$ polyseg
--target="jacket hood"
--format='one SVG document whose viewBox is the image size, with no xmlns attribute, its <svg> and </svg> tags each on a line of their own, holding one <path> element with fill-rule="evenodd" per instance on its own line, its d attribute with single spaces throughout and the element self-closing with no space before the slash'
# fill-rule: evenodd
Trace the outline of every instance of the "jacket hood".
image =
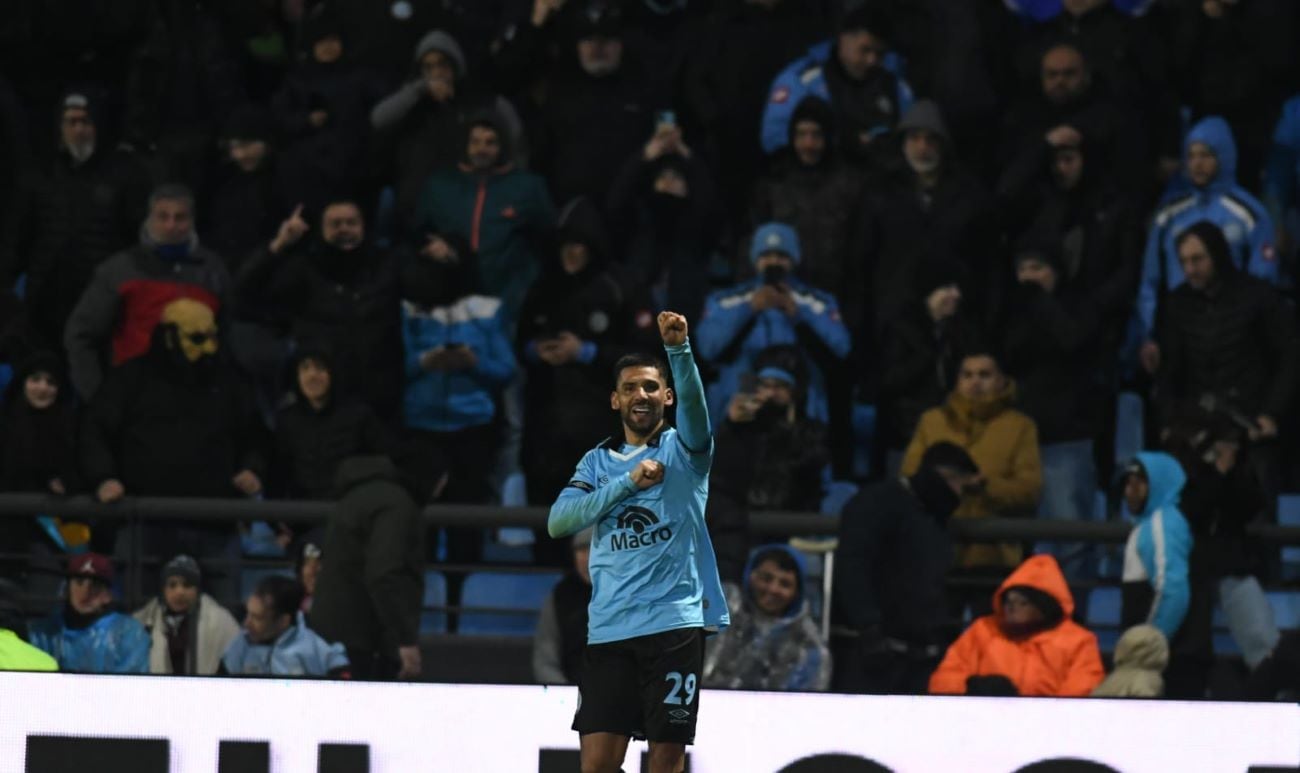
<svg viewBox="0 0 1300 773">
<path fill-rule="evenodd" d="M 808 121 L 816 123 L 822 130 L 826 145 L 819 167 L 827 164 L 833 155 L 836 135 L 834 110 L 828 102 L 820 97 L 813 95 L 803 98 L 797 105 L 788 124 L 787 137 L 787 146 L 793 150 L 797 123 Z"/>
<path fill-rule="evenodd" d="M 1218 174 L 1207 186 L 1207 190 L 1216 191 L 1235 186 L 1237 182 L 1237 150 L 1232 130 L 1226 121 L 1218 116 L 1211 116 L 1201 120 L 1193 126 L 1186 136 L 1183 147 L 1184 159 L 1191 144 L 1200 143 L 1209 147 L 1218 160 Z"/>
<path fill-rule="evenodd" d="M 918 129 L 931 131 L 941 137 L 945 144 L 950 144 L 950 137 L 938 103 L 929 99 L 922 99 L 914 103 L 902 117 L 897 126 L 897 131 L 900 136 L 911 130 Z"/>
<path fill-rule="evenodd" d="M 1159 629 L 1149 624 L 1141 624 L 1126 630 L 1117 643 L 1114 652 L 1115 668 L 1129 668 L 1162 672 L 1168 664 L 1170 654 L 1167 639 Z"/>
<path fill-rule="evenodd" d="M 61 358 L 52 351 L 42 350 L 33 353 L 16 363 L 11 380 L 4 390 L 3 405 L 8 409 L 27 404 L 23 394 L 25 380 L 34 373 L 42 371 L 52 375 L 60 388 L 55 401 L 54 407 L 66 404 L 70 399 L 66 369 Z"/>
<path fill-rule="evenodd" d="M 1215 273 L 1215 282 L 1221 282 L 1240 273 L 1240 269 L 1233 260 L 1229 243 L 1221 228 L 1213 222 L 1206 220 L 1202 220 L 1194 223 L 1177 235 L 1177 242 L 1181 243 L 1182 238 L 1187 235 L 1195 235 L 1205 247 L 1213 262 Z"/>
<path fill-rule="evenodd" d="M 761 225 L 756 229 L 751 243 L 750 256 L 751 263 L 756 263 L 765 252 L 774 251 L 782 252 L 789 256 L 796 267 L 801 263 L 801 247 L 798 235 L 794 228 L 784 223 L 776 222 L 770 222 Z"/>
<path fill-rule="evenodd" d="M 300 345 L 286 364 L 285 378 L 295 398 L 300 405 L 309 406 L 309 402 L 301 390 L 298 378 L 298 369 L 303 361 L 310 359 L 323 363 L 331 378 L 331 386 L 325 410 L 329 410 L 334 406 L 339 375 L 336 371 L 334 358 L 331 348 L 323 342 L 315 341 L 307 341 Z"/>
<path fill-rule="evenodd" d="M 753 550 L 745 566 L 742 578 L 745 599 L 750 599 L 750 575 L 755 567 L 755 559 L 762 554 L 772 551 L 780 551 L 785 553 L 793 559 L 797 567 L 798 581 L 798 589 L 796 595 L 783 619 L 788 620 L 795 618 L 804 610 L 807 594 L 807 568 L 806 561 L 801 553 L 785 544 L 775 543 L 759 546 Z"/>
<path fill-rule="evenodd" d="M 1143 466 L 1147 475 L 1149 486 L 1149 492 L 1146 505 L 1141 517 L 1149 517 L 1157 510 L 1163 507 L 1176 507 L 1186 482 L 1186 476 L 1181 466 L 1171 455 L 1161 452 L 1139 452 L 1136 458 Z"/>
<path fill-rule="evenodd" d="M 557 221 L 557 232 L 556 243 L 557 247 L 567 243 L 580 243 L 586 246 L 591 254 L 591 259 L 587 270 L 601 266 L 610 258 L 607 233 L 599 210 L 591 199 L 585 196 L 580 196 L 570 201 L 560 212 Z"/>
<path fill-rule="evenodd" d="M 1070 619 L 1074 611 L 1074 601 L 1065 578 L 1055 558 L 1047 554 L 1040 554 L 1028 558 L 1008 576 L 993 595 L 993 612 L 1000 620 L 1002 612 L 1002 596 L 1008 589 L 1018 586 L 1030 587 L 1049 595 L 1059 604 L 1066 620 Z"/>
<path fill-rule="evenodd" d="M 462 48 L 450 34 L 441 30 L 435 30 L 426 34 L 417 44 L 413 58 L 413 65 L 418 69 L 420 61 L 425 55 L 432 51 L 437 51 L 442 53 L 452 60 L 455 70 L 455 76 L 458 81 L 464 78 L 468 73 L 466 61 Z"/>
</svg>

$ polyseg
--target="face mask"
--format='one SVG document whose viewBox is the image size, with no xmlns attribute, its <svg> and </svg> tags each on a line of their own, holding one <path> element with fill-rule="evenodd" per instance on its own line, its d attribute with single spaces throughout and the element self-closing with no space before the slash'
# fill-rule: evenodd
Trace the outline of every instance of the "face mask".
<svg viewBox="0 0 1300 773">
<path fill-rule="evenodd" d="M 160 319 L 160 324 L 169 325 L 168 344 L 187 363 L 196 364 L 209 358 L 217 353 L 217 328 L 212 310 L 204 304 L 193 299 L 183 298 L 172 302 L 165 307 Z"/>
</svg>

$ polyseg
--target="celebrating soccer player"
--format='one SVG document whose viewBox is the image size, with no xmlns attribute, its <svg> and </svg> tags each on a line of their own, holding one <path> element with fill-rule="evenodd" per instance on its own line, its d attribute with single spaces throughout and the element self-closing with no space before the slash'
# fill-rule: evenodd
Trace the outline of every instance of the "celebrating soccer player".
<svg viewBox="0 0 1300 773">
<path fill-rule="evenodd" d="M 571 482 L 563 489 L 549 514 L 548 530 L 552 537 L 563 537 L 594 525 L 589 564 L 593 589 L 589 612 L 588 641 L 580 677 L 580 703 L 572 726 L 580 735 L 582 770 L 615 773 L 621 767 L 631 736 L 649 740 L 651 773 L 679 773 L 685 766 L 685 746 L 694 743 L 705 635 L 728 625 L 729 619 L 704 518 L 713 445 L 703 386 L 688 343 L 686 317 L 663 311 L 657 319 L 677 391 L 669 387 L 665 365 L 655 356 L 630 354 L 616 362 L 611 408 L 620 412 L 624 432 L 583 455 Z M 678 427 L 667 425 L 663 410 L 677 401 Z"/>
</svg>

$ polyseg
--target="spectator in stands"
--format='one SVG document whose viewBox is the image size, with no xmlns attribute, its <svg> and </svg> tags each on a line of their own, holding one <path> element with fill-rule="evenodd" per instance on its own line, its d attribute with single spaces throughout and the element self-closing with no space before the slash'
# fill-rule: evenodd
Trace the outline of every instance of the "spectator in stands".
<svg viewBox="0 0 1300 773">
<path fill-rule="evenodd" d="M 708 388 L 710 414 L 724 416 L 727 404 L 739 389 L 741 373 L 752 372 L 756 354 L 772 345 L 798 344 L 803 350 L 808 370 L 806 409 L 809 418 L 825 421 L 828 415 L 822 370 L 835 367 L 850 353 L 850 336 L 841 319 L 836 298 L 830 292 L 810 286 L 794 274 L 801 257 L 799 237 L 789 225 L 775 222 L 761 225 L 754 234 L 750 254 L 757 277 L 708 296 L 704 314 L 697 328 L 697 341 L 701 356 L 719 369 L 718 379 Z"/>
<path fill-rule="evenodd" d="M 59 101 L 58 152 L 56 160 L 16 192 L 16 201 L 11 203 L 14 226 L 9 245 L 0 246 L 0 253 L 8 252 L 8 264 L 1 267 L 3 284 L 8 289 L 20 274 L 27 273 L 26 299 L 28 322 L 43 347 L 62 347 L 66 320 L 100 264 L 135 241 L 148 184 L 145 171 L 131 155 L 114 150 L 102 99 L 92 92 L 71 91 Z M 21 180 L 15 169 L 13 180 Z"/>
<path fill-rule="evenodd" d="M 817 512 L 821 506 L 824 478 L 828 476 L 830 456 L 826 423 L 808 418 L 804 412 L 806 383 L 803 356 L 798 347 L 786 345 L 767 348 L 755 356 L 754 371 L 745 375 L 741 389 L 730 399 L 725 417 L 717 430 L 710 496 L 705 515 L 719 564 L 719 574 L 725 581 L 743 581 L 742 568 L 749 558 L 748 514 L 758 511 Z"/>
<path fill-rule="evenodd" d="M 178 181 L 197 191 L 206 190 L 206 167 L 212 143 L 223 118 L 244 101 L 236 61 L 230 54 L 222 27 L 210 8 L 180 0 L 161 0 L 146 17 L 149 28 L 145 40 L 134 50 L 126 83 L 125 140 L 140 151 L 156 149 L 164 170 L 163 179 Z"/>
<path fill-rule="evenodd" d="M 587 637 L 588 609 L 592 591 L 588 565 L 593 529 L 589 528 L 574 535 L 571 541 L 572 566 L 547 597 L 539 614 L 538 628 L 534 637 L 532 653 L 532 667 L 535 680 L 543 684 L 577 684 Z"/>
<path fill-rule="evenodd" d="M 877 331 L 883 323 L 898 314 L 916 280 L 916 272 L 929 260 L 957 261 L 966 266 L 972 279 L 986 277 L 994 220 L 989 210 L 989 196 L 983 185 L 955 159 L 939 107 L 931 100 L 921 100 L 906 112 L 898 127 L 902 163 L 886 183 L 869 189 L 863 217 L 863 248 L 870 296 L 869 303 Z M 985 293 L 982 283 L 971 282 L 964 289 L 969 308 L 980 309 Z"/>
<path fill-rule="evenodd" d="M 500 299 L 507 320 L 515 321 L 526 292 L 541 270 L 540 243 L 554 228 L 555 213 L 543 179 L 514 165 L 509 143 L 510 136 L 499 115 L 484 111 L 469 121 L 463 138 L 465 151 L 458 169 L 441 171 L 428 179 L 419 202 L 412 232 L 418 235 L 427 251 L 435 236 L 452 237 L 467 244 L 475 254 L 480 287 L 487 294 Z"/>
<path fill-rule="evenodd" d="M 946 529 L 947 520 L 961 503 L 962 494 L 979 477 L 979 468 L 962 447 L 942 441 L 927 448 L 917 472 L 908 478 L 888 478 L 862 491 L 846 504 L 841 515 L 839 541 L 836 555 L 833 605 L 835 689 L 848 692 L 890 694 L 925 694 L 929 676 L 939 662 L 943 646 L 951 640 L 944 578 L 952 563 L 953 548 Z"/>
<path fill-rule="evenodd" d="M 362 165 L 370 132 L 369 111 L 383 94 L 372 73 L 356 66 L 349 55 L 349 36 L 333 5 L 321 4 L 310 10 L 300 29 L 304 57 L 288 74 L 271 104 L 280 134 L 284 139 L 279 161 L 289 201 L 303 202 L 309 211 L 316 212 L 334 196 L 356 189 L 367 167 Z"/>
<path fill-rule="evenodd" d="M 1104 173 L 1101 148 L 1070 126 L 1049 132 L 1043 140 L 1027 144 L 1003 171 L 997 186 L 997 197 L 1009 237 L 1015 244 L 1031 239 L 1056 248 L 1064 271 L 1061 278 L 1098 319 L 1095 351 L 1099 356 L 1093 365 L 1100 373 L 1092 380 L 1107 384 L 1116 380 L 1113 352 L 1118 349 L 1129 317 L 1140 263 L 1141 234 L 1135 198 Z"/>
<path fill-rule="evenodd" d="M 76 413 L 62 362 L 54 352 L 36 352 L 19 362 L 5 391 L 0 419 L 0 490 L 8 492 L 38 492 L 62 495 L 78 491 L 80 478 L 76 453 Z M 15 523 L 12 519 L 4 519 L 7 524 Z"/>
<path fill-rule="evenodd" d="M 58 663 L 47 653 L 27 643 L 27 633 L 28 627 L 20 604 L 17 586 L 4 579 L 0 579 L 0 671 L 22 671 L 49 672 L 58 670 Z"/>
<path fill-rule="evenodd" d="M 772 171 L 758 182 L 752 213 L 753 224 L 774 221 L 791 224 L 799 235 L 803 258 L 799 266 L 799 275 L 813 286 L 826 288 L 859 287 L 863 280 L 849 254 L 855 219 L 860 210 L 863 182 L 861 174 L 838 155 L 834 112 L 827 101 L 817 96 L 807 96 L 797 105 L 789 122 L 788 149 L 774 162 Z M 850 329 L 857 329 L 858 316 L 845 309 L 845 317 Z M 851 293 L 855 305 L 858 293 Z"/>
<path fill-rule="evenodd" d="M 1004 581 L 993 598 L 993 614 L 980 617 L 951 646 L 929 681 L 931 694 L 1010 695 L 1068 697 L 1089 695 L 1105 678 L 1096 636 L 1072 620 L 1075 603 L 1059 567 L 1051 555 L 1032 555 Z"/>
<path fill-rule="evenodd" d="M 229 269 L 236 274 L 246 258 L 275 234 L 282 214 L 292 205 L 285 195 L 272 120 L 266 111 L 257 106 L 247 105 L 239 107 L 226 119 L 221 134 L 222 168 L 209 202 L 205 223 L 209 246 L 224 258 Z"/>
<path fill-rule="evenodd" d="M 420 510 L 401 481 L 395 466 L 387 458 L 358 456 L 344 461 L 339 467 L 337 482 L 340 497 L 328 521 L 324 547 L 330 561 L 320 572 L 309 618 L 314 629 L 328 640 L 341 643 L 346 649 L 354 677 L 364 679 L 416 679 L 422 674 L 418 634 L 423 595 L 423 526 Z"/>
<path fill-rule="evenodd" d="M 91 403 L 82 428 L 80 453 L 86 480 L 99 502 L 114 502 L 126 495 L 147 496 L 251 497 L 260 494 L 265 470 L 263 428 L 258 424 L 245 388 L 218 354 L 217 327 L 211 310 L 205 303 L 189 298 L 179 298 L 163 306 L 149 353 L 112 370 Z M 146 531 L 146 547 L 152 554 L 171 555 L 181 552 L 205 558 L 226 557 L 237 543 L 231 525 L 154 523 Z M 220 596 L 234 595 L 233 576 L 226 567 L 209 567 L 210 587 Z M 97 529 L 96 543 L 111 542 L 101 528 Z"/>
<path fill-rule="evenodd" d="M 85 553 L 68 558 L 65 575 L 67 579 L 66 594 L 62 607 L 51 616 L 33 624 L 30 629 L 30 643 L 55 658 L 60 670 L 93 673 L 148 673 L 150 641 L 145 629 L 130 616 L 117 610 L 111 587 L 114 580 L 113 566 L 108 558 L 96 553 Z"/>
<path fill-rule="evenodd" d="M 275 467 L 272 491 L 287 498 L 320 500 L 333 498 L 335 476 L 339 463 L 352 455 L 393 454 L 393 445 L 387 429 L 368 404 L 336 395 L 333 386 L 335 369 L 331 355 L 324 348 L 307 346 L 296 351 L 292 363 L 295 387 L 291 402 L 280 410 L 277 417 Z"/>
<path fill-rule="evenodd" d="M 714 159 L 719 188 L 723 193 L 729 222 L 742 222 L 751 203 L 747 197 L 763 164 L 764 151 L 757 132 L 774 78 L 782 69 L 824 36 L 827 23 L 821 6 L 789 0 L 744 0 L 715 4 L 712 16 L 704 23 L 683 64 L 682 123 L 692 129 L 700 128 L 698 143 L 707 157 Z"/>
<path fill-rule="evenodd" d="M 876 363 L 859 363 L 860 375 L 864 378 L 874 371 L 879 380 L 878 443 L 888 454 L 887 471 L 894 474 L 901 462 L 902 452 L 911 439 L 924 412 L 943 403 L 956 383 L 962 353 L 972 347 L 976 333 L 965 307 L 962 287 L 970 281 L 961 264 L 953 260 L 933 259 L 925 262 L 914 276 L 912 292 L 898 313 L 886 321 L 880 340 L 880 360 Z"/>
<path fill-rule="evenodd" d="M 807 597 L 807 571 L 802 554 L 785 545 L 767 545 L 758 548 L 745 569 L 743 588 L 729 582 L 725 588 L 732 621 L 723 633 L 707 642 L 702 681 L 705 686 L 735 689 L 821 691 L 830 688 L 831 658 Z"/>
<path fill-rule="evenodd" d="M 513 378 L 516 366 L 502 300 L 476 292 L 478 274 L 471 251 L 439 237 L 406 266 L 402 282 L 404 298 L 402 306 L 406 385 L 403 407 L 409 446 L 405 471 L 411 480 L 422 482 L 415 499 L 421 504 L 433 498 L 462 503 L 485 503 L 494 499 L 489 477 L 498 442 L 496 394 Z M 449 560 L 472 561 L 478 553 L 479 531 L 471 529 L 450 529 Z"/>
<path fill-rule="evenodd" d="M 470 78 L 466 59 L 459 43 L 446 31 L 434 30 L 424 36 L 414 51 L 412 77 L 395 92 L 375 105 L 370 114 L 371 125 L 377 132 L 375 139 L 377 147 L 390 149 L 386 172 L 379 179 L 396 180 L 396 215 L 399 223 L 407 224 L 415 213 L 428 178 L 437 171 L 454 169 L 463 158 L 464 142 L 470 119 L 487 109 L 501 116 L 507 127 L 503 144 L 513 148 L 520 139 L 520 125 L 517 114 L 507 101 L 484 90 Z M 506 152 L 501 161 L 512 162 L 517 158 Z"/>
<path fill-rule="evenodd" d="M 140 232 L 139 244 L 116 254 L 100 265 L 67 321 L 63 341 L 69 357 L 71 381 L 81 399 L 91 400 L 105 379 L 105 365 L 118 366 L 149 353 L 161 311 L 177 299 L 189 299 L 206 306 L 214 316 L 220 310 L 230 285 L 230 276 L 220 256 L 200 246 L 193 224 L 195 205 L 193 194 L 186 188 L 170 184 L 157 187 L 149 197 L 148 215 Z"/>
<path fill-rule="evenodd" d="M 556 43 L 565 53 L 564 60 L 551 83 L 535 127 L 535 168 L 545 177 L 556 200 L 565 202 L 583 194 L 603 203 L 622 162 L 635 152 L 655 123 L 650 111 L 670 105 L 654 103 L 650 81 L 641 68 L 664 67 L 664 63 L 634 61 L 625 48 L 625 22 L 620 4 L 606 0 L 580 0 L 574 3 L 571 32 Z"/>
<path fill-rule="evenodd" d="M 1209 0 L 1174 7 L 1169 33 L 1169 68 L 1175 80 L 1173 84 L 1194 121 L 1210 115 L 1223 116 L 1240 142 L 1240 179 L 1255 189 L 1267 150 L 1269 135 L 1278 106 L 1296 85 L 1295 74 L 1298 62 L 1292 44 L 1300 17 L 1294 4 L 1283 0 Z"/>
<path fill-rule="evenodd" d="M 655 312 L 676 308 L 689 318 L 698 318 L 710 285 L 709 264 L 721 230 L 718 194 L 706 166 L 683 141 L 680 127 L 661 123 L 642 151 L 627 160 L 611 188 L 608 203 L 612 233 L 618 235 L 615 251 L 623 256 L 626 286 L 648 292 Z"/>
<path fill-rule="evenodd" d="M 1167 314 L 1161 308 L 1170 292 L 1184 283 L 1185 274 L 1181 266 L 1178 244 L 1181 237 L 1192 225 L 1204 221 L 1218 227 L 1228 244 L 1227 259 L 1240 271 L 1276 285 L 1279 277 L 1272 222 L 1263 205 L 1244 187 L 1237 184 L 1237 149 L 1229 125 L 1221 118 L 1213 116 L 1196 123 L 1188 134 L 1184 143 L 1185 175 L 1191 189 L 1168 201 L 1155 213 L 1145 246 L 1136 309 L 1136 331 L 1142 343 L 1139 355 L 1140 364 L 1148 373 L 1155 374 L 1161 361 L 1161 352 L 1155 340 L 1157 334 L 1156 319 Z"/>
<path fill-rule="evenodd" d="M 977 348 L 966 352 L 961 361 L 956 387 L 943 405 L 924 412 L 902 461 L 901 472 L 907 478 L 917 473 L 926 450 L 939 442 L 950 442 L 966 450 L 980 469 L 980 476 L 964 490 L 961 504 L 952 515 L 957 518 L 1027 516 L 1036 509 L 1043 482 L 1036 426 L 1031 419 L 1011 407 L 1018 393 L 1014 381 L 1006 377 L 995 355 Z M 1011 544 L 994 545 L 969 545 L 959 550 L 957 566 L 983 574 L 1001 574 L 1018 564 L 1021 554 L 1020 546 Z"/>
<path fill-rule="evenodd" d="M 1095 363 L 1101 358 L 1095 351 L 1099 320 L 1091 303 L 1068 282 L 1066 270 L 1054 239 L 1042 243 L 1024 242 L 1014 252 L 1016 284 L 1005 308 L 1002 338 L 1006 367 L 1020 388 L 1020 407 L 1037 425 L 1043 486 L 1038 512 L 1039 518 L 1080 521 L 1092 519 L 1097 485 L 1093 439 L 1104 412 L 1092 378 Z M 1090 577 L 1095 569 L 1093 547 L 1084 543 L 1055 543 L 1052 548 L 1070 581 Z"/>
<path fill-rule="evenodd" d="M 308 239 L 309 225 L 303 217 L 304 206 L 299 203 L 268 245 L 249 258 L 237 277 L 236 288 L 241 299 L 276 309 L 288 319 L 291 336 L 299 347 L 327 346 L 334 360 L 332 391 L 341 397 L 362 400 L 385 419 L 393 415 L 400 390 L 399 286 L 400 256 L 368 240 L 362 208 L 356 201 L 345 197 L 330 197 L 320 216 L 319 233 Z"/>
<path fill-rule="evenodd" d="M 243 630 L 232 641 L 222 657 L 219 674 L 237 676 L 328 677 L 347 679 L 351 677 L 349 662 L 343 644 L 328 642 L 308 627 L 300 608 L 303 594 L 302 585 L 293 579 L 281 576 L 271 576 L 260 581 L 247 600 Z"/>
<path fill-rule="evenodd" d="M 304 597 L 301 610 L 304 614 L 310 614 L 314 603 L 314 597 L 320 572 L 323 567 L 323 552 L 318 545 L 310 541 L 305 541 L 300 546 L 295 564 L 295 576 L 304 587 Z"/>
<path fill-rule="evenodd" d="M 223 654 L 240 629 L 234 617 L 212 597 L 200 591 L 201 572 L 198 563 L 190 556 L 182 554 L 174 557 L 163 566 L 161 591 L 133 615 L 150 635 L 149 672 L 155 674 L 212 675 L 218 672 Z"/>
<path fill-rule="evenodd" d="M 1182 676 L 1192 681 L 1170 685 L 1179 690 L 1190 683 L 1192 694 L 1203 694 L 1213 662 L 1213 618 L 1216 605 L 1223 609 L 1230 633 L 1237 644 L 1248 668 L 1255 669 L 1277 646 L 1280 636 L 1270 604 L 1258 580 L 1267 574 L 1270 562 L 1267 548 L 1247 535 L 1247 524 L 1265 520 L 1267 511 L 1260 486 L 1249 460 L 1251 450 L 1244 430 L 1225 414 L 1194 411 L 1177 419 L 1164 433 L 1164 446 L 1177 460 L 1188 477 L 1178 505 L 1190 526 L 1192 545 L 1188 560 L 1190 592 L 1188 612 L 1180 632 L 1177 651 Z"/>
<path fill-rule="evenodd" d="M 1276 439 L 1289 413 L 1300 376 L 1294 319 L 1275 291 L 1263 281 L 1241 272 L 1233 262 L 1230 244 L 1222 230 L 1210 221 L 1199 221 L 1186 228 L 1175 242 L 1184 282 L 1170 294 L 1164 308 L 1159 343 L 1161 360 L 1157 378 L 1156 406 L 1167 419 L 1185 405 L 1217 406 L 1240 421 L 1254 444 L 1250 456 L 1270 515 L 1280 488 L 1280 462 Z"/>
<path fill-rule="evenodd" d="M 1147 623 L 1127 629 L 1116 644 L 1114 655 L 1114 669 L 1091 693 L 1091 697 L 1118 698 L 1162 698 L 1165 691 L 1163 673 L 1168 666 L 1170 657 L 1168 641 L 1158 628 Z"/>
<path fill-rule="evenodd" d="M 1264 183 L 1264 201 L 1277 230 L 1276 247 L 1283 275 L 1293 277 L 1300 273 L 1300 263 L 1297 259 L 1297 248 L 1300 244 L 1300 169 L 1300 93 L 1286 100 L 1273 134 L 1272 143 L 1265 168 Z"/>
<path fill-rule="evenodd" d="M 653 313 L 644 294 L 619 282 L 610 266 L 610 246 L 597 208 L 588 198 L 576 198 L 560 215 L 556 254 L 526 298 L 520 315 L 519 339 L 528 376 L 524 460 L 531 503 L 552 503 L 557 493 L 571 478 L 573 461 L 602 440 L 613 428 L 608 408 L 602 405 L 609 390 L 609 371 L 620 356 L 635 348 L 649 348 L 657 339 Z M 551 542 L 539 538 L 535 548 Z"/>
<path fill-rule="evenodd" d="M 887 16 L 874 6 L 863 4 L 845 14 L 838 25 L 836 38 L 814 46 L 802 57 L 792 62 L 773 80 L 762 120 L 762 148 L 770 154 L 786 145 L 790 138 L 789 125 L 794 110 L 806 96 L 813 95 L 829 101 L 834 106 L 840 146 L 849 157 L 860 162 L 867 159 L 874 140 L 890 133 L 912 102 L 912 90 L 899 73 L 901 61 L 890 52 L 891 27 Z"/>
<path fill-rule="evenodd" d="M 1125 549 L 1122 624 L 1126 627 L 1146 622 L 1155 625 L 1170 642 L 1182 626 L 1187 613 L 1189 600 L 1188 561 L 1192 545 L 1192 534 L 1178 505 L 1187 478 L 1176 460 L 1166 453 L 1140 452 L 1124 471 L 1123 498 L 1128 511 L 1137 521 Z"/>
<path fill-rule="evenodd" d="M 1124 186 L 1146 191 L 1151 179 L 1153 158 L 1143 128 L 1131 112 L 1113 100 L 1094 80 L 1090 64 L 1074 42 L 1061 41 L 1042 52 L 1039 68 L 1040 88 L 1013 104 L 1006 114 L 1003 123 L 1001 148 L 998 153 L 1001 168 L 1005 168 L 1026 149 L 1040 143 L 1046 138 L 1049 142 L 1072 130 L 1087 138 L 1097 149 L 1095 160 L 1108 178 L 1123 182 Z"/>
</svg>

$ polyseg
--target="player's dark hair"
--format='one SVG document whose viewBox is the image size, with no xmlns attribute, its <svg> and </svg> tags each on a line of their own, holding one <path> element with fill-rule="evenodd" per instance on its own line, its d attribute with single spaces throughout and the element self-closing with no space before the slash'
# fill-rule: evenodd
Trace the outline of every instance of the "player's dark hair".
<svg viewBox="0 0 1300 773">
<path fill-rule="evenodd" d="M 276 575 L 264 578 L 257 585 L 253 594 L 267 603 L 272 608 L 275 618 L 287 613 L 292 619 L 301 607 L 305 594 L 305 587 L 295 578 Z"/>
<path fill-rule="evenodd" d="M 613 368 L 613 378 L 614 388 L 617 389 L 622 371 L 628 368 L 649 367 L 656 368 L 667 385 L 670 376 L 670 372 L 665 362 L 658 356 L 645 352 L 635 352 L 624 355 L 617 360 Z"/>
<path fill-rule="evenodd" d="M 803 574 L 798 563 L 788 550 L 778 547 L 765 548 L 756 553 L 751 562 L 751 569 L 755 569 L 767 562 L 775 563 L 780 570 L 794 573 L 798 583 L 797 587 L 802 591 L 803 581 Z"/>
</svg>

